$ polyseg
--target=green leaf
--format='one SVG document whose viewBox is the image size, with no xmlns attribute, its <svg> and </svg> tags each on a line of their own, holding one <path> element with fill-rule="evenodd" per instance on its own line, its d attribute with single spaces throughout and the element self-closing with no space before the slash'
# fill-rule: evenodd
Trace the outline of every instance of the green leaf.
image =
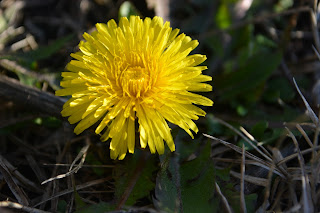
<svg viewBox="0 0 320 213">
<path fill-rule="evenodd" d="M 268 81 L 268 82 L 266 90 L 264 96 L 263 94 L 263 98 L 268 102 L 272 102 L 274 103 L 278 102 L 279 97 L 282 101 L 288 102 L 292 100 L 295 96 L 295 92 L 286 78 L 282 77 L 278 77 Z"/>
<path fill-rule="evenodd" d="M 254 93 L 256 88 L 257 88 L 267 80 L 280 63 L 282 58 L 282 54 L 278 52 L 262 52 L 259 54 L 257 54 L 249 58 L 245 66 L 240 67 L 236 72 L 228 73 L 224 75 L 216 77 L 216 87 L 219 92 L 220 90 L 221 101 L 226 101 L 234 98 L 240 95 L 244 96 Z"/>
<path fill-rule="evenodd" d="M 221 169 L 217 169 L 215 170 L 216 178 L 217 176 L 220 180 L 225 181 L 229 181 L 230 179 L 230 172 L 231 168 L 227 168 L 229 167 Z"/>
<path fill-rule="evenodd" d="M 181 165 L 181 169 L 180 167 L 181 173 L 181 181 L 182 185 L 187 184 L 188 181 L 197 177 L 203 170 L 205 168 L 208 166 L 208 161 L 210 158 L 211 148 L 210 143 L 207 143 L 206 145 L 199 156 L 196 158 Z"/>
<path fill-rule="evenodd" d="M 42 125 L 46 126 L 44 127 L 53 128 L 57 128 L 61 126 L 62 122 L 61 120 L 56 118 L 57 117 L 44 117 L 46 118 L 42 118 Z"/>
<path fill-rule="evenodd" d="M 155 193 L 155 198 L 153 199 L 153 203 L 158 210 L 161 210 L 168 213 L 178 212 L 179 208 L 179 200 L 178 189 L 176 185 L 175 186 L 175 181 L 177 178 L 177 176 L 172 165 L 171 161 L 173 160 L 168 157 L 172 154 L 171 153 L 167 153 L 165 160 L 161 162 L 161 168 L 157 176 L 156 182 Z"/>
<path fill-rule="evenodd" d="M 264 134 L 267 129 L 269 125 L 267 121 L 261 121 L 257 123 L 251 128 L 250 134 L 258 141 L 263 140 L 263 138 Z"/>
<path fill-rule="evenodd" d="M 212 135 L 220 135 L 224 133 L 224 129 L 222 125 L 216 120 L 215 119 L 213 114 L 210 113 L 206 115 L 207 127 L 207 134 Z"/>
<path fill-rule="evenodd" d="M 225 51 L 222 40 L 220 37 L 216 36 L 212 36 L 212 37 L 207 38 L 204 42 L 210 47 L 212 52 L 216 55 L 220 57 L 223 57 L 225 53 Z"/>
<path fill-rule="evenodd" d="M 215 172 L 213 164 L 210 158 L 211 148 L 211 144 L 207 143 L 198 157 L 192 160 L 185 162 L 179 167 L 179 162 L 177 158 L 178 154 L 174 156 L 170 155 L 163 161 L 161 170 L 158 174 L 156 183 L 154 204 L 158 210 L 166 212 L 177 212 L 181 210 L 186 213 L 201 212 L 217 212 L 217 200 L 213 199 L 215 187 L 214 176 L 215 176 Z"/>
<path fill-rule="evenodd" d="M 245 200 L 247 212 L 255 212 L 256 209 L 255 205 L 256 207 L 257 198 L 258 198 L 257 194 L 248 194 L 250 195 L 245 195 Z"/>
<path fill-rule="evenodd" d="M 244 54 L 250 56 L 252 55 L 252 38 L 254 35 L 254 29 L 253 25 L 248 24 L 250 25 L 245 25 L 245 26 L 239 29 L 230 31 L 230 35 L 232 38 L 229 51 L 230 51 L 231 56 L 229 57 L 232 59 L 234 59 L 235 52 L 236 53 L 242 49 L 248 53 Z"/>
<path fill-rule="evenodd" d="M 215 19 L 215 21 L 217 25 L 220 29 L 224 29 L 228 28 L 231 24 L 231 15 L 228 8 L 227 4 L 223 2 L 224 3 L 221 3 L 218 9 Z"/>
<path fill-rule="evenodd" d="M 115 181 L 115 197 L 119 200 L 126 190 L 135 174 L 135 170 L 139 165 L 140 161 L 139 160 L 141 155 L 143 151 L 135 150 L 135 155 L 127 156 L 122 164 L 118 164 L 115 168 L 113 172 L 113 177 Z M 155 166 L 154 158 L 153 154 L 145 163 L 144 167 L 129 196 L 125 204 L 126 205 L 131 205 L 135 204 L 137 200 L 149 196 L 151 191 L 154 189 L 155 184 L 152 179 L 153 173 L 159 168 Z"/>
<path fill-rule="evenodd" d="M 202 144 L 200 143 L 201 139 L 201 136 L 200 138 L 198 137 L 194 139 L 193 139 L 183 130 L 179 128 L 176 128 L 177 132 L 177 134 L 173 134 L 176 132 L 174 131 L 172 131 L 172 133 L 176 147 L 176 153 L 179 153 L 179 157 L 180 161 L 181 161 L 188 158 L 191 155 L 200 147 L 198 146 Z"/>
<path fill-rule="evenodd" d="M 133 15 L 139 15 L 139 12 L 138 11 L 133 4 L 129 1 L 126 1 L 122 3 L 119 9 L 119 20 L 122 17 L 126 17 L 128 18 Z"/>
<path fill-rule="evenodd" d="M 217 210 L 215 205 L 211 201 L 213 197 L 215 188 L 215 172 L 213 164 L 210 157 L 211 151 L 211 143 L 208 142 L 198 157 L 181 165 L 180 171 L 181 173 L 181 180 L 182 190 L 181 197 L 182 195 L 183 208 L 184 212 L 214 212 Z"/>
<path fill-rule="evenodd" d="M 243 116 L 244 116 L 248 113 L 248 109 L 244 106 L 240 104 L 240 106 L 239 104 L 236 108 L 238 115 Z"/>
<path fill-rule="evenodd" d="M 283 11 L 293 6 L 294 2 L 293 0 L 279 0 L 277 4 L 274 5 L 274 9 L 276 13 L 277 12 L 278 13 Z"/>
<path fill-rule="evenodd" d="M 91 212 L 98 213 L 103 213 L 108 212 L 114 210 L 115 206 L 112 204 L 104 202 L 103 203 L 102 201 L 97 204 L 92 205 L 88 205 L 78 210 L 78 209 L 74 212 L 77 213 L 93 213 Z"/>
<path fill-rule="evenodd" d="M 249 132 L 255 139 L 259 142 L 263 141 L 269 138 L 271 136 L 268 134 L 266 134 L 266 132 L 268 128 L 268 122 L 266 121 L 260 121 L 253 126 Z M 238 144 L 241 148 L 243 143 L 244 144 L 246 148 L 246 150 L 252 150 L 253 148 L 252 146 L 243 139 L 241 139 L 238 143 Z"/>
<path fill-rule="evenodd" d="M 0 33 L 4 31 L 7 27 L 7 21 L 3 15 L 1 13 L 0 16 Z"/>
<path fill-rule="evenodd" d="M 102 165 L 104 164 L 100 161 L 99 157 L 96 152 L 91 152 L 87 154 L 86 161 L 89 165 Z M 93 167 L 91 168 L 96 175 L 100 177 L 102 177 L 105 173 L 105 169 L 103 168 L 95 167 Z"/>
<path fill-rule="evenodd" d="M 77 210 L 80 209 L 81 209 L 86 206 L 86 204 L 82 199 L 74 187 L 74 193 L 75 205 Z"/>
<path fill-rule="evenodd" d="M 16 73 L 18 77 L 20 82 L 25 85 L 32 86 L 34 86 L 37 81 L 37 79 L 31 76 L 26 75 L 19 72 L 14 72 Z"/>
<path fill-rule="evenodd" d="M 58 201 L 57 212 L 61 213 L 59 212 L 63 213 L 61 212 L 66 212 L 67 208 L 67 204 L 68 205 L 66 201 L 64 200 L 60 200 Z"/>
<path fill-rule="evenodd" d="M 230 188 L 224 192 L 224 191 L 222 192 L 226 197 L 228 201 L 235 213 L 239 213 L 241 212 L 240 205 L 240 197 L 239 192 L 234 191 L 233 192 L 231 188 L 234 187 L 231 185 L 229 183 L 227 187 Z M 255 207 L 257 200 L 257 194 L 248 194 L 250 195 L 245 195 L 245 201 L 247 212 L 255 212 Z"/>
<path fill-rule="evenodd" d="M 256 38 L 255 43 L 256 41 L 257 45 L 261 47 L 262 46 L 264 47 L 277 48 L 277 44 L 273 41 L 267 37 L 263 35 L 259 34 L 257 36 L 256 34 L 255 40 Z"/>
</svg>

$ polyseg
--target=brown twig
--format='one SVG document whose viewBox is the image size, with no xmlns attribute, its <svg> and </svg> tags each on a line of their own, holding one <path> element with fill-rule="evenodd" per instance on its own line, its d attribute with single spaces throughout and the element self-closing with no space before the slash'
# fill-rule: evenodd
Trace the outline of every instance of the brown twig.
<svg viewBox="0 0 320 213">
<path fill-rule="evenodd" d="M 24 205 L 29 205 L 29 202 L 25 194 L 24 193 L 15 182 L 11 174 L 4 161 L 2 156 L 0 156 L 0 171 L 2 174 L 5 180 L 11 191 L 18 201 L 20 203 Z"/>
<path fill-rule="evenodd" d="M 242 144 L 242 154 L 241 169 L 241 173 L 240 190 L 240 206 L 241 212 L 245 213 L 247 212 L 245 200 L 244 193 L 244 189 L 245 185 L 244 181 L 245 171 L 245 146 L 246 145 Z"/>
<path fill-rule="evenodd" d="M 63 98 L 57 97 L 50 93 L 42 91 L 38 89 L 27 86 L 22 84 L 18 81 L 12 78 L 7 77 L 3 75 L 0 75 L 0 98 L 4 98 L 12 101 L 19 104 L 26 106 L 31 109 L 62 119 L 60 112 L 65 101 Z"/>
<path fill-rule="evenodd" d="M 60 88 L 54 83 L 54 82 L 56 78 L 56 75 L 51 73 L 52 74 L 42 74 L 31 70 L 24 67 L 20 65 L 15 61 L 6 59 L 1 59 L 0 61 L 0 65 L 6 69 L 16 73 L 19 73 L 36 79 L 39 81 L 44 81 L 48 83 L 52 88 L 56 90 Z"/>
<path fill-rule="evenodd" d="M 10 208 L 24 210 L 22 211 L 33 213 L 51 213 L 49 212 L 38 209 L 34 208 L 19 204 L 20 203 L 17 203 L 9 201 L 1 201 L 0 203 L 0 207 L 5 207 Z"/>
</svg>

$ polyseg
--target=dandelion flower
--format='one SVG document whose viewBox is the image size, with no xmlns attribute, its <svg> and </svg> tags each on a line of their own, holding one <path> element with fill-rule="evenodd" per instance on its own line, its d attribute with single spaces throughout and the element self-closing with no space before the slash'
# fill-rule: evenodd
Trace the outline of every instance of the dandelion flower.
<svg viewBox="0 0 320 213">
<path fill-rule="evenodd" d="M 184 34 L 179 34 L 179 29 L 172 29 L 169 22 L 163 23 L 163 19 L 159 17 L 141 19 L 136 15 L 129 18 L 121 18 L 118 26 L 113 19 L 106 24 L 96 23 L 97 30 L 90 35 L 85 32 L 83 36 L 86 41 L 81 41 L 79 45 L 80 51 L 70 55 L 75 59 L 70 61 L 66 68 L 67 72 L 62 72 L 61 90 L 56 91 L 56 96 L 72 96 L 63 106 L 62 116 L 69 116 L 68 120 L 71 124 L 78 123 L 74 130 L 77 135 L 97 122 L 96 134 L 100 134 L 102 142 L 110 139 L 110 153 L 112 159 L 123 159 L 127 152 L 134 153 L 136 133 L 136 126 L 142 148 L 149 147 L 151 153 L 164 154 L 164 140 L 172 152 L 176 148 L 167 121 L 182 128 L 193 138 L 191 130 L 197 134 L 198 128 L 193 121 L 206 114 L 203 110 L 194 105 L 212 106 L 213 102 L 207 98 L 191 92 L 204 92 L 211 91 L 212 87 L 204 82 L 213 80 L 210 76 L 201 74 L 208 67 L 199 65 L 206 60 L 206 56 L 198 54 L 188 55 L 191 51 L 197 47 L 198 41 L 192 39 Z"/>
</svg>

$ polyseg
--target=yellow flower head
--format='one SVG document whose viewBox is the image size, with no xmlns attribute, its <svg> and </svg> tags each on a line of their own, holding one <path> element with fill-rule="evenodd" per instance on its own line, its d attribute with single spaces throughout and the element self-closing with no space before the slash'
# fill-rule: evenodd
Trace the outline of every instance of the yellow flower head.
<svg viewBox="0 0 320 213">
<path fill-rule="evenodd" d="M 135 146 L 135 125 L 138 124 L 138 128 L 141 148 L 146 148 L 147 144 L 152 153 L 164 154 L 164 139 L 172 152 L 176 148 L 167 121 L 177 125 L 183 129 L 192 137 L 191 129 L 197 133 L 198 129 L 193 120 L 197 120 L 201 116 L 205 116 L 205 112 L 192 104 L 210 106 L 214 103 L 209 99 L 191 92 L 203 92 L 212 90 L 211 86 L 202 82 L 213 80 L 210 76 L 202 75 L 202 71 L 208 68 L 204 66 L 197 66 L 206 60 L 206 56 L 198 54 L 188 55 L 198 44 L 198 40 L 193 40 L 184 34 L 178 35 L 179 29 L 172 30 L 169 22 L 163 23 L 163 19 L 159 17 L 141 19 L 137 16 L 131 16 L 129 20 L 125 18 L 120 18 L 119 27 L 113 19 L 106 24 L 96 23 L 97 30 L 91 34 L 84 33 L 85 42 L 81 41 L 79 45 L 80 51 L 71 55 L 74 59 L 66 66 L 67 72 L 62 72 L 61 90 L 56 91 L 57 96 L 72 96 L 64 105 L 61 116 L 71 116 L 67 119 L 72 124 L 79 122 L 73 131 L 78 134 L 99 121 L 95 131 L 97 134 L 101 134 L 101 140 L 105 141 L 111 138 L 110 147 L 112 159 L 123 159 L 128 151 L 133 154 Z"/>
</svg>

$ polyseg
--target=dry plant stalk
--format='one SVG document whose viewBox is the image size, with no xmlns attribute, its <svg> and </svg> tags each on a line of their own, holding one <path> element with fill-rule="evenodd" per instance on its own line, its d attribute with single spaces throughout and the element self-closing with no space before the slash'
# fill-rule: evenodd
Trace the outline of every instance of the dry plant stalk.
<svg viewBox="0 0 320 213">
<path fill-rule="evenodd" d="M 260 212 L 271 211 L 292 211 L 313 212 L 319 210 L 317 206 L 318 197 L 320 192 L 319 187 L 319 175 L 320 155 L 318 141 L 319 129 L 319 119 L 314 112 L 300 90 L 294 78 L 293 83 L 305 106 L 307 114 L 312 122 L 308 124 L 314 132 L 314 137 L 312 141 L 306 131 L 302 128 L 302 124 L 297 124 L 291 127 L 295 127 L 303 137 L 310 148 L 301 149 L 301 144 L 289 128 L 285 127 L 288 133 L 288 137 L 293 143 L 296 151 L 293 150 L 288 156 L 283 157 L 280 150 L 276 148 L 271 148 L 272 154 L 266 149 L 260 145 L 251 134 L 241 127 L 239 131 L 221 119 L 216 119 L 218 122 L 234 131 L 238 135 L 252 146 L 256 152 L 262 156 L 261 158 L 239 147 L 221 139 L 205 134 L 204 136 L 216 141 L 242 155 L 241 159 L 217 159 L 218 161 L 240 163 L 241 174 L 231 170 L 230 174 L 240 180 L 240 197 L 241 211 L 246 213 L 244 195 L 244 186 L 245 182 L 254 184 L 260 186 L 266 187 L 263 202 L 259 210 Z M 269 171 L 261 176 L 260 172 L 255 172 L 258 176 L 255 177 L 245 174 L 245 164 L 259 166 L 261 170 Z M 286 163 L 293 160 L 296 159 L 299 165 L 290 165 Z M 308 153 L 312 158 L 307 162 L 305 162 L 305 157 Z M 286 208 L 280 203 L 287 203 Z M 274 179 L 275 175 L 279 176 Z M 297 185 L 302 186 L 297 188 Z"/>
</svg>

